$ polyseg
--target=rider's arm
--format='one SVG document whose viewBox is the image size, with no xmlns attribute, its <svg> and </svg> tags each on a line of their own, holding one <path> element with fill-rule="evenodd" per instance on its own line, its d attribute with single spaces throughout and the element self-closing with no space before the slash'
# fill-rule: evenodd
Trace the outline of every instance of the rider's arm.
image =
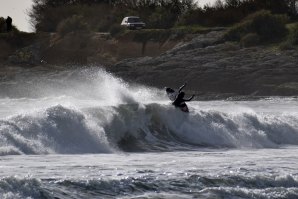
<svg viewBox="0 0 298 199">
<path fill-rule="evenodd" d="M 189 99 L 183 100 L 186 101 L 191 101 L 195 95 L 192 95 Z"/>
<path fill-rule="evenodd" d="M 180 93 L 182 89 L 186 86 L 186 83 L 185 83 L 180 87 L 178 92 Z"/>
</svg>

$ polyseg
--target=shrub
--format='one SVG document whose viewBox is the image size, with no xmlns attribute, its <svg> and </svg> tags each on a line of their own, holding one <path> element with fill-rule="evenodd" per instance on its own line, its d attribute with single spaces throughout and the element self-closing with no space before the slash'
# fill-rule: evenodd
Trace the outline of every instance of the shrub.
<svg viewBox="0 0 298 199">
<path fill-rule="evenodd" d="M 240 41 L 241 46 L 245 47 L 249 47 L 258 45 L 260 41 L 260 38 L 258 34 L 254 33 L 248 33 L 248 34 L 242 37 Z"/>
<path fill-rule="evenodd" d="M 126 28 L 118 24 L 113 24 L 115 25 L 112 25 L 109 31 L 111 35 L 112 36 L 116 36 L 122 33 L 126 30 Z"/>
<path fill-rule="evenodd" d="M 63 36 L 70 32 L 83 31 L 89 31 L 90 29 L 86 22 L 84 21 L 82 16 L 73 15 L 73 16 L 66 19 L 60 22 L 57 28 L 57 32 L 61 35 Z"/>
<path fill-rule="evenodd" d="M 279 40 L 284 37 L 287 33 L 287 30 L 285 25 L 288 19 L 286 15 L 273 15 L 268 11 L 263 10 L 253 14 L 248 17 L 248 20 L 251 19 L 251 28 L 256 31 L 263 41 L 267 41 L 265 40 L 272 41 Z"/>
<path fill-rule="evenodd" d="M 287 30 L 285 25 L 287 21 L 287 17 L 284 15 L 274 15 L 272 14 L 268 11 L 262 10 L 250 15 L 242 21 L 243 22 L 234 26 L 226 33 L 225 37 L 227 40 L 231 40 L 238 41 L 242 38 L 249 33 L 255 33 L 260 37 L 260 41 L 262 42 L 273 41 L 279 41 L 287 34 Z"/>
<path fill-rule="evenodd" d="M 0 33 L 7 33 L 7 30 L 6 19 L 2 17 L 0 17 Z M 19 31 L 16 26 L 12 25 L 12 29 L 14 33 L 15 32 L 18 33 Z"/>
<path fill-rule="evenodd" d="M 4 18 L 2 17 L 0 17 L 0 33 L 6 32 L 6 22 Z"/>
<path fill-rule="evenodd" d="M 287 40 L 281 43 L 280 44 L 278 47 L 280 50 L 289 50 L 293 49 L 293 45 Z"/>
<path fill-rule="evenodd" d="M 240 24 L 237 24 L 231 27 L 227 32 L 224 37 L 226 37 L 224 38 L 230 41 L 239 41 L 245 34 L 249 33 L 251 28 L 250 29 L 250 24 L 248 22 L 244 22 Z"/>
<path fill-rule="evenodd" d="M 240 41 L 241 46 L 246 47 L 257 46 L 260 42 L 260 38 L 258 34 L 254 33 L 248 33 L 248 34 L 242 37 Z"/>
<path fill-rule="evenodd" d="M 298 24 L 295 24 L 290 30 L 290 32 L 288 36 L 288 42 L 293 45 L 297 45 L 298 43 Z"/>
</svg>

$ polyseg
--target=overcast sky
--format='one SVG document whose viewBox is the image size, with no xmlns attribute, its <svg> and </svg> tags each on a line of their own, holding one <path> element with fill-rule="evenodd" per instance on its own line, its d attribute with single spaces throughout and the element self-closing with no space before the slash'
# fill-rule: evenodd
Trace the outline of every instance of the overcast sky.
<svg viewBox="0 0 298 199">
<path fill-rule="evenodd" d="M 8 18 L 6 17 L 9 16 L 13 19 L 13 25 L 15 25 L 19 30 L 29 32 L 33 31 L 30 25 L 29 21 L 28 12 L 31 8 L 32 2 L 32 0 L 0 0 L 0 17 Z M 199 5 L 205 5 L 206 3 L 215 2 L 215 0 L 198 0 Z"/>
</svg>

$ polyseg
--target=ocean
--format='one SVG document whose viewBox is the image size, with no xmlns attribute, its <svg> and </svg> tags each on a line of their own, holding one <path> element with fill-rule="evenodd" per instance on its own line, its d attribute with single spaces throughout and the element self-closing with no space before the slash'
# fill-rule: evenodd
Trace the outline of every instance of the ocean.
<svg viewBox="0 0 298 199">
<path fill-rule="evenodd" d="M 126 82 L 97 67 L 87 67 L 46 71 L 42 69 L 20 68 L 11 68 L 15 75 L 1 77 L 0 85 L 0 198 L 8 199 L 29 198 L 77 199 L 88 198 L 102 198 L 143 199 L 148 198 L 185 199 L 189 198 L 234 199 L 258 198 L 263 199 L 298 199 L 298 99 L 294 97 L 269 97 L 256 100 L 247 99 L 237 100 L 195 101 L 188 102 L 190 113 L 184 113 L 172 106 L 162 88 L 152 88 L 130 82 Z"/>
</svg>

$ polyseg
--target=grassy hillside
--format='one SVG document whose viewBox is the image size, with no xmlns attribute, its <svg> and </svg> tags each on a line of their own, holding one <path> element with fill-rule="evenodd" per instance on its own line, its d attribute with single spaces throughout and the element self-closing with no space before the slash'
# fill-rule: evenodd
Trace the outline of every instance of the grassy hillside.
<svg viewBox="0 0 298 199">
<path fill-rule="evenodd" d="M 296 48 L 298 41 L 298 26 L 296 22 L 296 16 L 291 9 L 293 6 L 290 1 L 274 0 L 263 1 L 259 0 L 224 0 L 221 4 L 219 0 L 214 6 L 197 7 L 192 0 L 178 0 L 172 1 L 164 0 L 142 1 L 122 1 L 72 0 L 36 0 L 30 13 L 31 21 L 35 24 L 36 32 L 31 34 L 19 32 L 16 28 L 10 33 L 5 32 L 5 20 L 0 17 L 0 60 L 7 61 L 12 54 L 13 60 L 25 61 L 37 59 L 37 64 L 41 59 L 50 62 L 56 61 L 64 63 L 72 61 L 83 63 L 94 62 L 113 63 L 125 58 L 145 56 L 155 56 L 173 47 L 180 42 L 188 41 L 197 35 L 220 29 L 228 29 L 221 42 L 231 41 L 238 43 L 243 47 L 248 47 L 262 45 L 277 45 L 282 49 Z M 138 15 L 146 22 L 147 28 L 143 30 L 129 30 L 119 26 L 122 18 L 128 15 Z"/>
</svg>

